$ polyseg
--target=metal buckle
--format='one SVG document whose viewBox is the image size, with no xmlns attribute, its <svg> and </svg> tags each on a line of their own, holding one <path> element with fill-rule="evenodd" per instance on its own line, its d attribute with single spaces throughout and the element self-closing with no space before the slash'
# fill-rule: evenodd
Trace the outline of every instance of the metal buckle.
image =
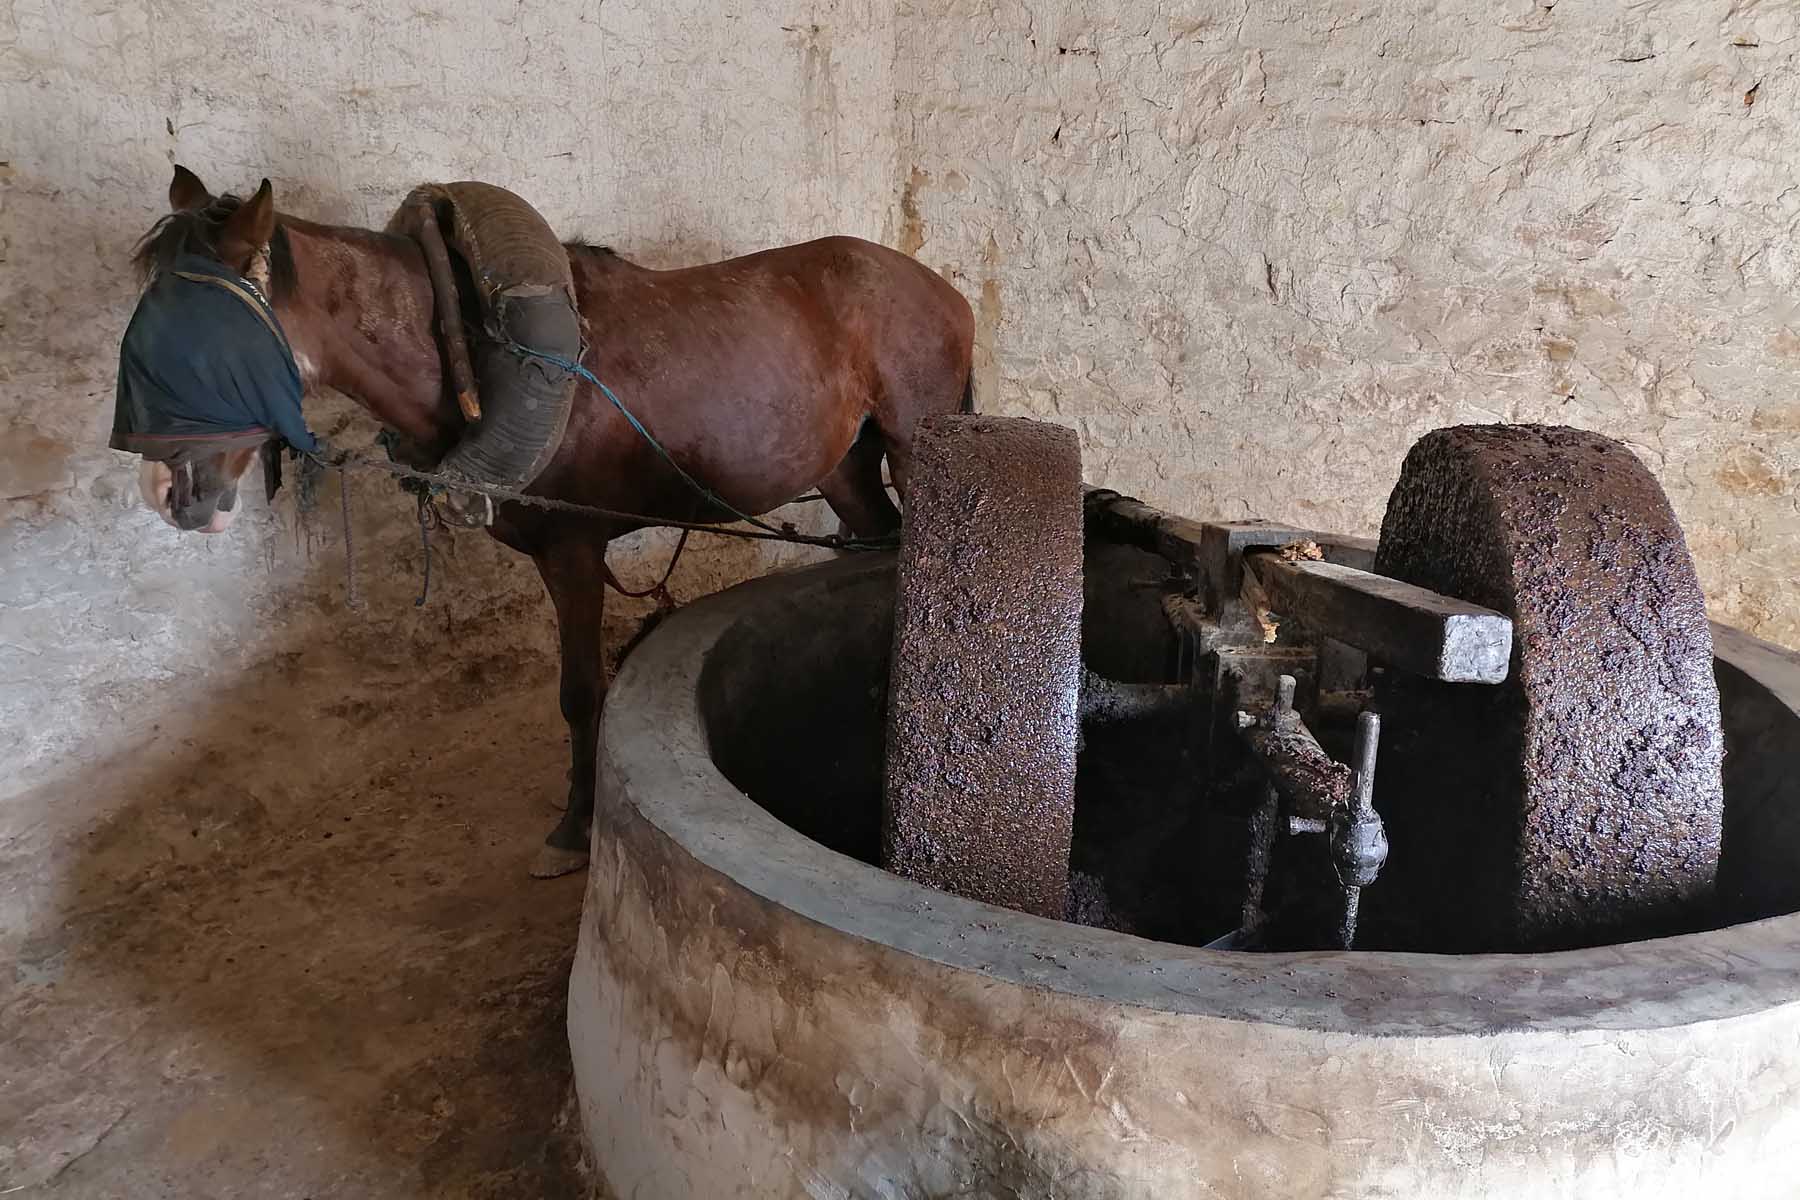
<svg viewBox="0 0 1800 1200">
<path fill-rule="evenodd" d="M 464 528 L 483 528 L 491 526 L 494 520 L 495 510 L 492 498 L 484 494 L 469 492 L 453 488 L 447 490 L 442 502 L 449 521 Z"/>
</svg>

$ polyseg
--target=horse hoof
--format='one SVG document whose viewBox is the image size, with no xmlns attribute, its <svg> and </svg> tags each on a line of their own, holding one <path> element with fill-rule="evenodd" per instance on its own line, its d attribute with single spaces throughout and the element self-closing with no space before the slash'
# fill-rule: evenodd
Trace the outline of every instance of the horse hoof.
<svg viewBox="0 0 1800 1200">
<path fill-rule="evenodd" d="M 539 848 L 530 868 L 530 876 L 539 879 L 549 879 L 576 872 L 585 868 L 590 857 L 585 850 L 576 851 L 545 845 Z"/>
</svg>

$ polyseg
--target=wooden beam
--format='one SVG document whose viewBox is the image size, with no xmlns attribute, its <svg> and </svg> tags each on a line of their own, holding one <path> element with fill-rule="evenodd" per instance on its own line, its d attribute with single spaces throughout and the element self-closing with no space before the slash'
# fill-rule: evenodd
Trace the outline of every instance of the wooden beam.
<svg viewBox="0 0 1800 1200">
<path fill-rule="evenodd" d="M 1256 571 L 1275 613 L 1297 619 L 1313 632 L 1359 648 L 1386 665 L 1429 678 L 1450 682 L 1500 683 L 1508 676 L 1512 642 L 1512 621 L 1504 614 L 1392 579 L 1330 562 L 1283 560 L 1278 553 L 1250 552 L 1244 559 Z"/>
<path fill-rule="evenodd" d="M 1158 553 L 1186 572 L 1195 570 L 1200 557 L 1203 526 L 1197 522 L 1152 508 L 1133 498 L 1084 484 L 1085 515 L 1092 528 L 1118 541 Z"/>
<path fill-rule="evenodd" d="M 460 410 L 466 421 L 472 423 L 480 420 L 482 415 L 477 384 L 465 339 L 459 294 L 447 248 L 438 225 L 436 210 L 427 200 L 416 201 L 416 239 L 421 247 L 433 288 L 440 336 L 452 378 L 452 387 Z"/>
</svg>

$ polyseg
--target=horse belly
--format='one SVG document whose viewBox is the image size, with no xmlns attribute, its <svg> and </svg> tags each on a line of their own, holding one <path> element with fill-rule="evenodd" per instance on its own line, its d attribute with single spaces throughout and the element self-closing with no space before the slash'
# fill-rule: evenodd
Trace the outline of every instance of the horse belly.
<svg viewBox="0 0 1800 1200">
<path fill-rule="evenodd" d="M 870 372 L 856 341 L 830 313 L 800 297 L 758 289 L 754 296 L 694 318 L 678 378 L 663 377 L 673 387 L 655 422 L 698 452 L 692 471 L 743 512 L 767 511 L 814 487 L 844 459 L 871 408 Z"/>
<path fill-rule="evenodd" d="M 742 496 L 744 511 L 761 512 L 776 507 L 815 487 L 840 464 L 854 442 L 870 409 L 866 390 L 841 384 L 770 393 L 739 409 L 719 445 L 719 488 L 726 496 Z"/>
</svg>

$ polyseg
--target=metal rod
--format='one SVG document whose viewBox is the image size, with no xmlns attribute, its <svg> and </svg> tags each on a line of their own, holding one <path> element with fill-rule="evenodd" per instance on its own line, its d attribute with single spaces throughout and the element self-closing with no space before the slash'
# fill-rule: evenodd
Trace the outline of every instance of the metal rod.
<svg viewBox="0 0 1800 1200">
<path fill-rule="evenodd" d="M 1349 950 L 1353 948 L 1358 918 L 1361 888 L 1356 886 L 1345 886 L 1342 890 L 1342 914 L 1337 933 L 1338 949 Z"/>
<path fill-rule="evenodd" d="M 1279 791 L 1272 780 L 1264 784 L 1263 794 L 1250 815 L 1246 886 L 1240 922 L 1242 931 L 1253 932 L 1260 929 L 1267 920 L 1262 905 L 1279 815 Z M 1279 676 L 1277 693 L 1267 719 L 1272 727 L 1279 727 L 1282 720 L 1292 709 L 1296 688 L 1296 678 L 1286 674 Z"/>
<path fill-rule="evenodd" d="M 1379 715 L 1365 710 L 1358 718 L 1353 784 L 1348 799 L 1348 818 L 1333 830 L 1333 855 L 1342 890 L 1342 911 L 1337 933 L 1339 949 L 1353 949 L 1357 926 L 1362 887 L 1373 882 L 1386 857 L 1388 847 L 1385 832 L 1372 801 L 1380 728 Z"/>
<path fill-rule="evenodd" d="M 1282 673 L 1278 678 L 1277 694 L 1270 715 L 1272 721 L 1279 722 L 1280 718 L 1292 711 L 1297 685 L 1296 677 Z"/>
<path fill-rule="evenodd" d="M 1355 780 L 1351 795 L 1353 813 L 1361 818 L 1374 814 L 1372 799 L 1380 731 L 1380 718 L 1377 713 L 1365 710 L 1359 714 L 1354 766 Z"/>
<path fill-rule="evenodd" d="M 1084 668 L 1080 706 L 1080 716 L 1085 722 L 1106 723 L 1155 716 L 1180 709 L 1192 704 L 1192 689 L 1185 684 L 1137 684 L 1114 681 Z"/>
</svg>

